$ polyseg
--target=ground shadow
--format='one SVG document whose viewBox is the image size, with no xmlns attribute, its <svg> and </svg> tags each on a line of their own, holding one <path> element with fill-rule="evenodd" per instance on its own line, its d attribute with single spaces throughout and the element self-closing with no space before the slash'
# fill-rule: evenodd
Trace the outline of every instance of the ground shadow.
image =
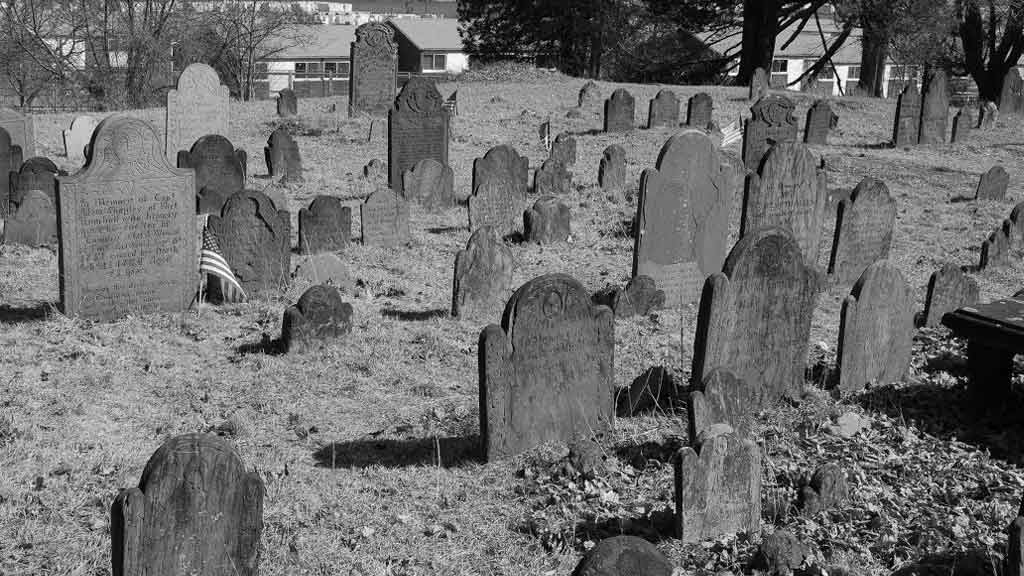
<svg viewBox="0 0 1024 576">
<path fill-rule="evenodd" d="M 57 303 L 40 303 L 33 306 L 25 308 L 17 308 L 6 305 L 0 305 L 0 323 L 16 324 L 41 320 L 45 320 L 50 312 L 56 309 Z"/>
<path fill-rule="evenodd" d="M 877 150 L 892 149 L 896 148 L 891 141 L 883 141 L 885 142 L 869 143 L 860 143 L 854 144 L 849 147 L 853 148 L 871 150 Z"/>
<path fill-rule="evenodd" d="M 439 227 L 433 227 L 427 228 L 427 232 L 433 234 L 443 234 L 456 233 L 465 230 L 465 227 L 455 226 L 443 226 Z"/>
<path fill-rule="evenodd" d="M 675 538 L 675 516 L 672 510 L 664 508 L 649 515 L 606 519 L 599 521 L 589 519 L 576 523 L 575 534 L 578 542 L 585 542 L 589 540 L 595 542 L 608 538 L 621 535 L 640 537 L 653 543 L 657 543 Z"/>
<path fill-rule="evenodd" d="M 605 134 L 604 130 L 600 128 L 595 128 L 591 129 L 572 131 L 567 131 L 566 133 L 573 136 L 594 136 L 598 135 Z"/>
<path fill-rule="evenodd" d="M 420 465 L 452 468 L 467 463 L 483 461 L 479 435 L 466 437 L 424 438 L 400 439 L 365 439 L 332 443 L 318 449 L 313 455 L 318 467 L 335 468 L 364 468 L 375 465 L 390 468 L 396 468 Z"/>
<path fill-rule="evenodd" d="M 627 442 L 616 445 L 613 450 L 618 459 L 639 470 L 644 470 L 650 461 L 654 461 L 661 464 L 673 462 L 676 455 L 685 444 L 685 440 L 680 437 L 670 437 L 657 441 L 648 441 L 641 443 Z"/>
<path fill-rule="evenodd" d="M 440 308 L 420 311 L 409 311 L 390 308 L 385 308 L 381 310 L 382 316 L 403 321 L 424 321 L 449 316 L 449 310 Z"/>
<path fill-rule="evenodd" d="M 512 244 L 522 244 L 526 242 L 525 235 L 521 232 L 516 231 L 506 235 L 503 238 L 503 240 Z"/>
<path fill-rule="evenodd" d="M 948 201 L 951 203 L 961 203 L 974 201 L 976 198 L 972 196 L 959 195 L 953 197 Z"/>
<path fill-rule="evenodd" d="M 279 339 L 271 339 L 268 335 L 264 334 L 262 340 L 259 342 L 242 344 L 236 347 L 236 353 L 241 354 L 252 354 L 281 355 L 285 353 L 285 348 L 283 340 Z"/>
</svg>

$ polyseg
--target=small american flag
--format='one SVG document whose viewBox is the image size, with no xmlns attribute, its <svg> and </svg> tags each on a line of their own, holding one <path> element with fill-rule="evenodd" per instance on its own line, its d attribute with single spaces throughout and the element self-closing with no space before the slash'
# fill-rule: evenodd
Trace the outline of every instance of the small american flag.
<svg viewBox="0 0 1024 576">
<path fill-rule="evenodd" d="M 539 130 L 539 135 L 542 142 L 546 150 L 550 151 L 552 144 L 550 134 L 551 136 L 551 126 L 550 119 L 540 125 Z"/>
<path fill-rule="evenodd" d="M 223 256 L 215 234 L 208 225 L 203 228 L 203 243 L 200 258 L 200 273 L 206 272 L 216 278 L 219 282 L 222 301 L 226 303 L 243 302 L 246 298 L 245 292 Z"/>
<path fill-rule="evenodd" d="M 722 142 L 721 147 L 725 148 L 743 139 L 743 131 L 741 127 L 741 122 L 737 121 L 728 125 L 722 129 Z"/>
<path fill-rule="evenodd" d="M 458 93 L 456 89 L 444 102 L 443 107 L 452 115 L 457 116 L 458 114 L 457 95 Z"/>
</svg>

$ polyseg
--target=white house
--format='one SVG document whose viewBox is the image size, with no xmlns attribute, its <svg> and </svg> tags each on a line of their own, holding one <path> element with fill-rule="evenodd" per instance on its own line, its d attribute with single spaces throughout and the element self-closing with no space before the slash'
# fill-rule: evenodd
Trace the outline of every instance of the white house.
<svg viewBox="0 0 1024 576">
<path fill-rule="evenodd" d="M 462 46 L 458 20 L 446 18 L 392 18 L 387 23 L 396 30 L 395 38 L 398 44 L 398 72 L 422 75 L 458 75 L 469 68 L 469 59 Z"/>
</svg>

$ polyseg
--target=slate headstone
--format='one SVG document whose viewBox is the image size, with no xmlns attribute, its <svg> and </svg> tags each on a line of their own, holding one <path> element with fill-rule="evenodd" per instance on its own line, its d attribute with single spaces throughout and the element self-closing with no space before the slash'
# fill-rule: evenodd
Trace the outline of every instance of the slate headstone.
<svg viewBox="0 0 1024 576">
<path fill-rule="evenodd" d="M 57 247 L 58 233 L 56 207 L 48 194 L 38 190 L 31 190 L 25 194 L 15 212 L 5 222 L 3 228 L 3 244 L 19 244 L 34 247 Z"/>
<path fill-rule="evenodd" d="M 554 160 L 560 162 L 567 167 L 575 165 L 577 158 L 577 145 L 575 137 L 568 133 L 563 132 L 557 135 L 553 141 L 549 157 L 550 160 Z"/>
<path fill-rule="evenodd" d="M 814 515 L 839 505 L 849 497 L 849 488 L 846 478 L 846 473 L 836 463 L 828 463 L 815 470 L 808 483 L 800 488 L 798 506 L 804 515 Z"/>
<path fill-rule="evenodd" d="M 0 107 L 0 129 L 6 130 L 10 137 L 12 145 L 20 147 L 24 158 L 36 156 L 36 137 L 34 121 L 31 115 L 23 114 L 9 108 Z"/>
<path fill-rule="evenodd" d="M 766 96 L 755 103 L 751 108 L 752 118 L 746 121 L 743 140 L 743 163 L 749 171 L 758 171 L 763 158 L 773 144 L 796 142 L 798 128 L 794 114 L 795 106 L 793 102 L 784 96 Z"/>
<path fill-rule="evenodd" d="M 675 128 L 679 126 L 679 115 L 680 103 L 678 97 L 673 91 L 666 89 L 661 89 L 649 104 L 648 129 L 659 127 L 668 127 Z"/>
<path fill-rule="evenodd" d="M 672 564 L 653 544 L 639 537 L 627 535 L 620 535 L 602 540 L 581 559 L 571 576 L 672 576 L 674 568 Z"/>
<path fill-rule="evenodd" d="M 402 177 L 405 171 L 415 166 L 421 159 L 433 159 L 443 165 L 448 165 L 449 127 L 449 113 L 442 105 L 442 98 L 433 81 L 414 75 L 405 85 L 395 100 L 394 106 L 388 113 L 388 161 L 389 173 L 388 184 L 397 194 L 402 195 Z"/>
<path fill-rule="evenodd" d="M 502 144 L 493 147 L 482 157 L 475 160 L 473 166 L 473 175 L 472 190 L 475 194 L 482 185 L 491 180 L 502 180 L 504 186 L 509 187 L 516 198 L 521 201 L 525 201 L 528 185 L 529 160 L 519 154 L 511 145 Z"/>
<path fill-rule="evenodd" d="M 946 314 L 964 306 L 969 306 L 979 303 L 979 288 L 977 282 L 969 276 L 958 266 L 947 262 L 930 276 L 926 294 L 923 325 L 931 327 L 941 325 L 942 317 Z"/>
<path fill-rule="evenodd" d="M 362 112 L 378 116 L 385 115 L 394 101 L 397 82 L 397 44 L 394 37 L 394 28 L 382 22 L 368 22 L 355 29 L 356 39 L 351 45 L 351 76 L 349 84 L 349 105 L 348 112 L 350 117 Z"/>
<path fill-rule="evenodd" d="M 1007 114 L 1019 114 L 1024 113 L 1024 80 L 1022 80 L 1019 70 L 1015 67 L 1009 69 L 1004 77 L 1000 98 L 998 104 L 999 110 Z"/>
<path fill-rule="evenodd" d="M 896 204 L 884 182 L 868 177 L 860 182 L 848 198 L 841 200 L 838 207 L 835 230 L 828 271 L 839 285 L 852 285 L 872 262 L 888 258 L 892 240 L 896 214 Z"/>
<path fill-rule="evenodd" d="M 572 186 L 572 174 L 563 163 L 554 158 L 548 158 L 543 164 L 534 174 L 534 192 L 539 195 L 545 195 L 564 196 L 570 193 Z"/>
<path fill-rule="evenodd" d="M 599 166 L 598 179 L 599 185 L 605 193 L 618 195 L 624 191 L 626 178 L 626 153 L 624 148 L 620 145 L 616 144 L 611 144 L 603 151 Z"/>
<path fill-rule="evenodd" d="M 220 83 L 220 79 L 215 69 L 205 63 L 192 63 L 179 76 L 176 88 L 168 91 L 167 96 L 165 131 L 165 152 L 168 159 L 174 161 L 179 150 L 190 150 L 193 144 L 203 136 L 211 134 L 218 134 L 226 137 L 230 136 L 229 88 Z"/>
<path fill-rule="evenodd" d="M 238 149 L 226 138 L 220 135 L 206 135 L 197 140 L 188 151 L 178 151 L 177 162 L 179 168 L 192 168 L 196 175 L 196 193 L 198 204 L 198 213 L 203 214 L 209 213 L 218 214 L 229 197 L 245 187 L 248 156 L 244 150 Z"/>
<path fill-rule="evenodd" d="M 681 448 L 675 461 L 676 536 L 684 543 L 696 543 L 706 539 L 739 532 L 755 533 L 759 530 L 761 507 L 760 495 L 761 483 L 761 461 L 760 448 L 752 440 L 739 437 L 732 432 L 713 436 L 706 436 L 691 441 L 692 447 Z"/>
<path fill-rule="evenodd" d="M 304 292 L 295 305 L 287 308 L 283 316 L 281 340 L 285 352 L 302 352 L 314 349 L 320 346 L 328 345 L 351 331 L 353 309 L 350 303 L 343 302 L 337 287 L 320 284 L 311 287 Z"/>
<path fill-rule="evenodd" d="M 472 234 L 464 250 L 460 250 L 456 255 L 454 272 L 452 306 L 452 316 L 457 317 L 484 315 L 499 309 L 507 290 L 511 287 L 515 262 L 510 249 L 505 245 L 500 236 L 492 227 L 486 226 L 478 229 Z"/>
<path fill-rule="evenodd" d="M 0 128 L 0 218 L 7 215 L 11 212 L 10 203 L 11 191 L 9 173 L 20 168 L 22 161 L 22 151 L 20 147 L 12 144 L 10 134 L 2 128 Z"/>
<path fill-rule="evenodd" d="M 277 104 L 277 113 L 279 117 L 286 118 L 295 117 L 298 113 L 298 105 L 296 93 L 291 88 L 284 88 L 278 92 L 276 104 Z"/>
<path fill-rule="evenodd" d="M 519 229 L 524 202 L 515 192 L 510 181 L 498 178 L 485 179 L 485 181 L 468 200 L 468 214 L 469 228 L 472 232 L 484 226 L 491 226 L 503 237 L 514 232 Z"/>
<path fill-rule="evenodd" d="M 949 98 L 947 90 L 947 80 L 945 72 L 941 70 L 933 70 L 926 79 L 922 95 L 921 115 L 918 140 L 920 144 L 941 144 L 946 142 L 946 133 L 948 118 Z"/>
<path fill-rule="evenodd" d="M 595 104 L 601 101 L 600 89 L 594 81 L 589 80 L 582 87 L 578 95 L 578 107 L 582 108 L 591 104 Z"/>
<path fill-rule="evenodd" d="M 627 132 L 633 129 L 634 125 L 635 111 L 635 101 L 633 96 L 626 90 L 622 88 L 616 89 L 605 103 L 604 132 Z"/>
<path fill-rule="evenodd" d="M 290 216 L 287 210 L 278 210 L 271 199 L 261 192 L 246 190 L 233 194 L 225 204 L 220 215 L 210 215 L 207 224 L 217 237 L 224 257 L 248 296 L 274 293 L 286 285 L 291 271 L 290 262 Z"/>
<path fill-rule="evenodd" d="M 385 248 L 391 248 L 406 244 L 411 240 L 409 224 L 409 208 L 407 203 L 401 199 L 391 190 L 387 188 L 380 188 L 371 195 L 360 207 L 360 216 L 362 228 L 362 237 L 363 245 Z"/>
<path fill-rule="evenodd" d="M 69 160 L 80 161 L 84 161 L 85 157 L 85 148 L 87 147 L 95 129 L 98 124 L 98 120 L 94 117 L 90 116 L 76 116 L 72 121 L 70 127 L 62 132 L 63 139 L 65 150 L 65 155 Z"/>
<path fill-rule="evenodd" d="M 266 162 L 270 176 L 276 179 L 283 184 L 300 183 L 304 181 L 302 161 L 301 155 L 297 143 L 284 126 L 276 128 L 269 137 L 267 145 L 264 149 Z"/>
<path fill-rule="evenodd" d="M 702 433 L 711 429 L 715 424 L 726 424 L 742 438 L 750 438 L 752 416 L 761 404 L 759 394 L 762 389 L 744 382 L 726 369 L 716 369 L 705 377 L 699 390 L 691 391 L 688 409 L 689 433 L 691 438 L 699 438 Z"/>
<path fill-rule="evenodd" d="M 308 207 L 300 209 L 298 217 L 298 242 L 299 252 L 303 254 L 313 254 L 323 252 L 336 252 L 345 250 L 348 246 L 351 229 L 351 208 L 343 205 L 339 198 L 325 195 L 317 195 Z"/>
<path fill-rule="evenodd" d="M 527 242 L 532 242 L 542 244 L 549 244 L 566 241 L 570 234 L 570 208 L 553 196 L 544 196 L 537 200 L 532 207 L 524 213 L 524 236 Z"/>
<path fill-rule="evenodd" d="M 921 96 L 918 90 L 916 82 L 912 81 L 906 85 L 898 98 L 893 130 L 893 145 L 897 147 L 912 146 L 918 144 L 922 105 Z"/>
<path fill-rule="evenodd" d="M 610 307 L 616 317 L 644 316 L 655 310 L 664 308 L 666 299 L 665 292 L 657 288 L 655 280 L 648 276 L 642 275 L 631 278 L 623 289 L 614 289 L 606 305 Z"/>
<path fill-rule="evenodd" d="M 438 212 L 451 208 L 455 205 L 454 188 L 454 172 L 450 167 L 443 165 L 432 159 L 423 159 L 403 174 L 403 199 L 408 202 L 414 202 L 431 212 Z"/>
<path fill-rule="evenodd" d="M 693 96 L 688 100 L 687 113 L 687 125 L 692 128 L 703 130 L 708 130 L 713 120 L 713 109 L 714 103 L 712 97 L 706 93 L 702 92 Z"/>
<path fill-rule="evenodd" d="M 827 145 L 830 131 L 835 128 L 838 122 L 838 116 L 835 114 L 827 100 L 817 100 L 809 109 L 807 115 L 805 131 L 804 142 L 808 144 L 821 145 Z"/>
<path fill-rule="evenodd" d="M 976 200 L 995 200 L 999 201 L 1004 200 L 1009 182 L 1009 176 L 1005 169 L 1000 165 L 995 165 L 982 175 L 977 186 L 975 197 Z"/>
<path fill-rule="evenodd" d="M 980 105 L 979 110 L 978 129 L 989 130 L 995 127 L 998 117 L 998 107 L 994 102 L 986 101 Z"/>
<path fill-rule="evenodd" d="M 39 157 L 34 157 L 23 162 L 18 172 L 10 172 L 10 195 L 9 199 L 10 205 L 9 211 L 13 214 L 18 208 L 22 201 L 23 196 L 30 191 L 36 190 L 44 192 L 50 199 L 53 206 L 56 207 L 56 176 L 67 174 L 59 170 L 50 159 Z"/>
</svg>

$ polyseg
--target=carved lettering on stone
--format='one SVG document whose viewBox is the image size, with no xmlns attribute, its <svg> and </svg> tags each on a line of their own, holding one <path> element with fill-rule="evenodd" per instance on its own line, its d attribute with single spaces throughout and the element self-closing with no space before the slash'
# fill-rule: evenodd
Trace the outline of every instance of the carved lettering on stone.
<svg viewBox="0 0 1024 576">
<path fill-rule="evenodd" d="M 351 44 L 352 71 L 349 86 L 349 116 L 354 116 L 361 112 L 382 116 L 386 114 L 395 99 L 397 68 L 397 44 L 394 38 L 394 30 L 383 22 L 369 22 L 356 28 L 356 41 Z"/>
<path fill-rule="evenodd" d="M 395 105 L 388 113 L 388 151 L 389 185 L 397 194 L 402 195 L 402 177 L 404 172 L 414 167 L 421 159 L 433 159 L 443 165 L 448 165 L 449 126 L 449 113 L 442 105 L 442 98 L 433 82 L 422 77 L 414 76 L 405 85 L 395 100 Z"/>
</svg>

